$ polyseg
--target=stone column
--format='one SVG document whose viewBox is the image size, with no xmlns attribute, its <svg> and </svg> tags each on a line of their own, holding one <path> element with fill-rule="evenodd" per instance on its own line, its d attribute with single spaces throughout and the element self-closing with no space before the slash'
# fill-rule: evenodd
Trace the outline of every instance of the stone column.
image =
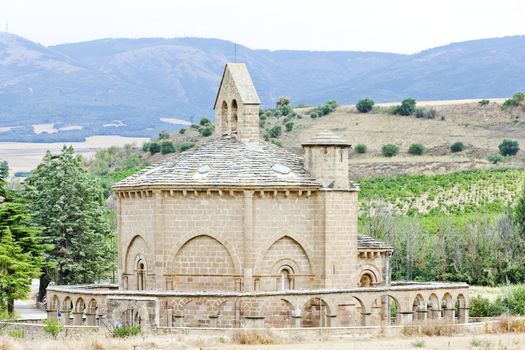
<svg viewBox="0 0 525 350">
<path fill-rule="evenodd" d="M 81 326 L 83 323 L 83 312 L 73 312 L 73 324 L 76 326 Z"/>
<path fill-rule="evenodd" d="M 47 310 L 47 320 L 50 322 L 56 322 L 58 319 L 57 310 Z"/>
<path fill-rule="evenodd" d="M 61 321 L 62 325 L 66 326 L 70 324 L 70 310 L 63 310 L 65 311 L 60 311 L 61 315 Z"/>
<path fill-rule="evenodd" d="M 467 307 L 461 307 L 459 308 L 458 321 L 460 323 L 468 323 L 468 316 L 469 308 Z"/>
<path fill-rule="evenodd" d="M 335 327 L 336 325 L 336 315 L 327 315 L 326 318 L 326 323 L 327 321 L 326 327 Z"/>
<path fill-rule="evenodd" d="M 428 314 L 426 309 L 418 309 L 417 312 L 418 314 L 417 319 L 420 320 L 426 320 L 427 318 L 427 314 Z"/>
<path fill-rule="evenodd" d="M 440 319 L 441 317 L 441 310 L 439 309 L 432 309 L 431 311 L 431 315 L 432 319 Z"/>
<path fill-rule="evenodd" d="M 156 266 L 156 261 L 163 261 L 163 257 L 157 257 L 158 249 L 157 243 L 163 242 L 165 241 L 164 236 L 165 232 L 164 227 L 164 208 L 162 191 L 158 190 L 153 191 L 154 207 L 154 238 L 152 241 L 152 250 L 150 253 L 153 258 L 150 263 L 155 264 L 154 266 L 146 266 L 149 273 L 153 272 L 154 284 L 156 290 L 164 290 L 166 287 L 165 282 L 162 277 L 163 275 L 163 265 Z M 151 284 L 148 285 L 146 278 L 145 289 L 151 289 Z"/>
<path fill-rule="evenodd" d="M 369 326 L 372 313 L 368 312 L 369 313 L 361 313 L 361 326 Z"/>
<path fill-rule="evenodd" d="M 96 324 L 96 314 L 94 313 L 86 313 L 86 325 L 89 326 L 95 326 Z"/>
<path fill-rule="evenodd" d="M 184 327 L 184 316 L 182 315 L 176 315 L 174 316 L 175 320 L 174 326 L 177 327 Z"/>
<path fill-rule="evenodd" d="M 397 315 L 400 315 L 400 324 L 404 325 L 407 324 L 411 324 L 413 321 L 413 312 L 401 312 Z"/>
<path fill-rule="evenodd" d="M 167 309 L 166 312 L 166 326 L 169 327 L 173 327 L 173 309 Z"/>
<path fill-rule="evenodd" d="M 116 205 L 117 215 L 117 245 L 118 250 L 122 249 L 122 199 L 125 193 L 121 192 L 116 192 L 117 201 Z M 118 263 L 117 270 L 117 275 L 119 286 L 124 289 L 127 289 L 127 280 L 125 285 L 123 284 L 122 277 L 124 270 L 123 259 L 122 254 L 117 254 Z"/>
<path fill-rule="evenodd" d="M 443 309 L 443 315 L 445 319 L 452 321 L 454 319 L 455 313 L 455 309 L 453 308 L 449 308 L 447 307 Z"/>
<path fill-rule="evenodd" d="M 216 315 L 211 315 L 213 316 L 209 316 L 210 322 L 210 328 L 218 328 L 218 317 L 220 316 Z"/>
<path fill-rule="evenodd" d="M 243 223 L 244 245 L 243 247 L 244 263 L 243 279 L 244 291 L 253 291 L 253 285 L 254 251 L 253 233 L 254 229 L 253 210 L 253 191 L 243 191 Z"/>
<path fill-rule="evenodd" d="M 292 315 L 291 317 L 292 319 L 292 328 L 300 328 L 301 326 L 301 316 Z"/>
</svg>

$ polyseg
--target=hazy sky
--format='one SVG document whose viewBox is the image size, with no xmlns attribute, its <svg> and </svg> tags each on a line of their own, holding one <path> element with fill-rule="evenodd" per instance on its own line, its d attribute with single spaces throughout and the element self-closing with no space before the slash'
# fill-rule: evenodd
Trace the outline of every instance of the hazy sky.
<svg viewBox="0 0 525 350">
<path fill-rule="evenodd" d="M 209 37 L 231 40 L 252 48 L 277 49 L 344 50 L 366 50 L 411 53 L 452 42 L 483 38 L 525 34 L 525 0 L 308 0 L 185 0 L 0 0 L 0 22 L 2 30 L 8 20 L 9 31 L 45 45 L 113 37 L 178 37 L 182 36 Z"/>
</svg>

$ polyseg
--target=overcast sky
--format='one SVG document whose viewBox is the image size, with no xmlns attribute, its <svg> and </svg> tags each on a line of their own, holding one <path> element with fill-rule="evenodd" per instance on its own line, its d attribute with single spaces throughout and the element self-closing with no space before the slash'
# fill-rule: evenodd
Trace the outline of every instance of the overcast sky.
<svg viewBox="0 0 525 350">
<path fill-rule="evenodd" d="M 273 49 L 343 50 L 382 51 L 402 53 L 413 53 L 429 48 L 454 42 L 474 39 L 525 34 L 525 0 L 294 0 L 185 0 L 0 0 L 0 23 L 3 28 L 8 20 L 10 32 L 47 45 L 112 37 L 212 37 L 234 41 L 251 48 Z"/>
</svg>

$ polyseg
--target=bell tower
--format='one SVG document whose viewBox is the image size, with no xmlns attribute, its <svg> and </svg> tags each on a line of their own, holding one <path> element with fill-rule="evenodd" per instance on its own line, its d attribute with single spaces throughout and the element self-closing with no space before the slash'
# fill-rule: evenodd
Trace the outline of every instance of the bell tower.
<svg viewBox="0 0 525 350">
<path fill-rule="evenodd" d="M 226 135 L 230 135 L 247 142 L 257 142 L 259 139 L 259 114 L 260 100 L 247 69 L 246 65 L 242 63 L 230 63 L 226 64 L 214 105 L 216 133 L 221 136 Z"/>
</svg>

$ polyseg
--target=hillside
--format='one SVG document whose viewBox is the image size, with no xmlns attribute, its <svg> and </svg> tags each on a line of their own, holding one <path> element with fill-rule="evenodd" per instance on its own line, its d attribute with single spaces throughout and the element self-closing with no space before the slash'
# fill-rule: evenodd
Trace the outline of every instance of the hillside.
<svg viewBox="0 0 525 350">
<path fill-rule="evenodd" d="M 184 38 L 170 39 L 107 39 L 46 47 L 11 34 L 0 33 L 0 141 L 79 141 L 90 135 L 152 136 L 164 129 L 176 130 L 182 126 L 162 122 L 159 118 L 175 118 L 188 121 L 197 120 L 204 115 L 211 115 L 211 106 L 224 63 L 233 60 L 234 43 L 215 39 Z M 525 63 L 519 59 L 525 52 L 525 36 L 518 36 L 457 43 L 424 51 L 413 55 L 404 55 L 375 52 L 330 52 L 253 50 L 238 44 L 236 60 L 247 63 L 264 106 L 271 106 L 278 96 L 285 95 L 298 103 L 317 104 L 334 98 L 341 103 L 353 103 L 360 98 L 369 97 L 379 101 L 396 101 L 409 96 L 419 99 L 455 99 L 509 96 L 516 91 L 525 90 Z M 57 132 L 35 134 L 33 124 L 53 124 Z"/>
</svg>

